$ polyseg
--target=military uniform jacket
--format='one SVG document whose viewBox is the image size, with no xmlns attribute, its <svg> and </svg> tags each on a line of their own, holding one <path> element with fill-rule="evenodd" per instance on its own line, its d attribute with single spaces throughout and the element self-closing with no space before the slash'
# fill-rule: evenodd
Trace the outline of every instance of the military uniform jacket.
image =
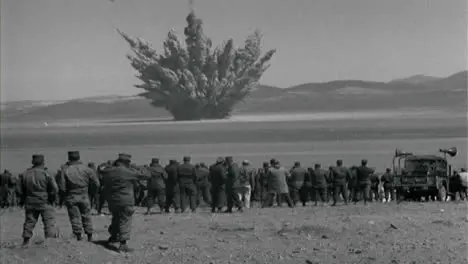
<svg viewBox="0 0 468 264">
<path fill-rule="evenodd" d="M 356 171 L 357 183 L 362 184 L 370 184 L 370 177 L 374 172 L 374 170 L 365 166 L 361 166 L 356 169 Z"/>
<path fill-rule="evenodd" d="M 83 194 L 88 194 L 90 187 L 94 190 L 98 189 L 100 184 L 96 174 L 94 170 L 88 167 L 80 162 L 69 162 L 61 167 L 61 169 L 58 173 L 57 182 L 59 189 L 62 193 L 66 195 Z"/>
<path fill-rule="evenodd" d="M 233 188 L 244 187 L 241 185 L 240 176 L 240 169 L 238 165 L 239 164 L 233 163 L 227 167 L 227 179 L 228 177 L 227 184 L 228 186 Z"/>
<path fill-rule="evenodd" d="M 306 180 L 308 173 L 306 169 L 302 167 L 295 167 L 291 170 L 290 175 L 291 173 L 291 185 L 296 188 L 301 188 Z"/>
<path fill-rule="evenodd" d="M 108 203 L 112 205 L 123 206 L 134 206 L 135 202 L 134 189 L 134 182 L 141 180 L 148 180 L 150 176 L 149 174 L 144 174 L 141 172 L 134 169 L 128 168 L 122 165 L 118 165 L 116 166 L 106 167 L 103 171 L 103 180 L 104 194 Z"/>
<path fill-rule="evenodd" d="M 327 183 L 327 171 L 326 171 L 322 169 L 313 169 L 312 172 L 311 179 L 312 187 L 317 188 L 327 188 L 328 184 Z"/>
<path fill-rule="evenodd" d="M 289 191 L 287 183 L 287 179 L 288 179 L 290 175 L 288 171 L 283 167 L 274 167 L 269 169 L 268 174 L 268 192 L 273 193 L 289 193 Z"/>
<path fill-rule="evenodd" d="M 350 181 L 352 177 L 351 173 L 349 169 L 343 166 L 335 166 L 337 167 L 333 167 L 331 171 L 331 182 L 334 184 L 345 184 Z"/>
<path fill-rule="evenodd" d="M 178 165 L 176 164 L 170 164 L 165 167 L 166 174 L 167 172 L 167 177 L 166 186 L 167 188 L 171 188 L 177 185 L 178 185 Z"/>
<path fill-rule="evenodd" d="M 196 170 L 196 178 L 197 186 L 209 186 L 210 184 L 209 177 L 210 179 L 210 173 L 208 169 L 204 168 L 199 168 L 197 169 Z"/>
<path fill-rule="evenodd" d="M 151 178 L 148 179 L 147 187 L 149 191 L 150 190 L 165 189 L 165 182 L 166 182 L 168 178 L 168 174 L 167 173 L 163 167 L 159 165 L 153 165 L 148 168 L 149 173 L 151 174 Z"/>
<path fill-rule="evenodd" d="M 196 172 L 195 168 L 192 164 L 188 163 L 184 163 L 184 164 L 179 165 L 177 171 L 178 179 L 180 183 L 188 184 L 195 183 L 196 181 Z"/>
<path fill-rule="evenodd" d="M 225 185 L 227 181 L 227 171 L 224 165 L 222 164 L 215 164 L 210 167 L 210 181 L 213 187 L 220 187 Z"/>
<path fill-rule="evenodd" d="M 380 180 L 378 176 L 374 174 L 370 174 L 372 175 L 369 177 L 371 184 L 371 186 L 375 188 L 378 187 L 379 183 L 380 185 Z"/>
<path fill-rule="evenodd" d="M 381 179 L 382 183 L 386 186 L 391 186 L 393 183 L 393 174 L 389 173 L 386 173 L 382 175 Z"/>
<path fill-rule="evenodd" d="M 29 169 L 22 174 L 21 187 L 21 193 L 26 208 L 37 209 L 42 209 L 54 201 L 58 192 L 58 188 L 55 179 L 52 177 L 44 166 L 37 166 Z"/>
<path fill-rule="evenodd" d="M 252 190 L 255 186 L 255 180 L 256 170 L 253 168 L 249 166 L 243 166 L 240 168 L 239 175 L 239 183 L 240 187 L 244 187 L 251 186 Z"/>
</svg>

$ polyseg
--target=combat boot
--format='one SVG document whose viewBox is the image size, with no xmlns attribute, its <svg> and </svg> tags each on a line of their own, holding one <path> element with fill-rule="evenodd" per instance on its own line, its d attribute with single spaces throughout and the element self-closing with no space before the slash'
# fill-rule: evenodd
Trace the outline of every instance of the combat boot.
<svg viewBox="0 0 468 264">
<path fill-rule="evenodd" d="M 126 241 L 121 241 L 120 245 L 118 249 L 119 252 L 128 253 L 130 253 L 134 251 L 132 248 L 128 247 L 128 244 L 127 246 Z"/>
<path fill-rule="evenodd" d="M 79 241 L 83 240 L 82 239 L 82 234 L 75 234 L 76 239 Z"/>
<path fill-rule="evenodd" d="M 93 235 L 91 234 L 87 234 L 87 236 L 88 242 L 92 242 L 93 240 Z"/>
<path fill-rule="evenodd" d="M 30 239 L 31 238 L 23 238 L 22 248 L 23 247 L 27 247 L 29 245 Z"/>
</svg>

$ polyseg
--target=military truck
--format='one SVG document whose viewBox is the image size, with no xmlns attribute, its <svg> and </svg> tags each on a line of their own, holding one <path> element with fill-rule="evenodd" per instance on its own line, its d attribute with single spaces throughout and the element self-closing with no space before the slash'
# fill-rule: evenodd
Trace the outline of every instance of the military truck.
<svg viewBox="0 0 468 264">
<path fill-rule="evenodd" d="M 421 200 L 423 196 L 426 200 L 436 198 L 441 201 L 445 201 L 447 196 L 450 192 L 450 178 L 452 175 L 452 169 L 447 160 L 447 156 L 454 157 L 457 153 L 457 149 L 453 147 L 448 149 L 438 149 L 444 156 L 432 155 L 416 155 L 410 152 L 406 152 L 396 149 L 393 161 L 393 170 L 395 175 L 394 180 L 394 186 L 396 191 L 397 201 L 405 199 Z"/>
</svg>

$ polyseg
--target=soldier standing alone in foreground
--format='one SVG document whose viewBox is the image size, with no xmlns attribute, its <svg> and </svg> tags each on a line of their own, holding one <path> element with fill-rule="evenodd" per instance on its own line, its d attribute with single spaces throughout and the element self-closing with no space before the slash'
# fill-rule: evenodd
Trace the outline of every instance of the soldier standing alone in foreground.
<svg viewBox="0 0 468 264">
<path fill-rule="evenodd" d="M 58 192 L 58 188 L 54 179 L 47 171 L 45 167 L 45 160 L 43 155 L 32 155 L 32 167 L 23 173 L 21 184 L 21 198 L 25 208 L 25 220 L 23 228 L 23 246 L 27 246 L 33 234 L 34 228 L 38 220 L 39 216 L 41 216 L 43 221 L 45 236 L 47 238 L 54 238 L 58 236 L 58 233 L 55 226 L 55 222 L 54 209 L 52 204 L 55 199 Z"/>
<path fill-rule="evenodd" d="M 77 151 L 70 151 L 68 154 L 68 162 L 61 167 L 57 183 L 60 191 L 63 195 L 73 233 L 77 240 L 82 240 L 82 233 L 83 229 L 87 236 L 88 241 L 92 241 L 93 228 L 91 216 L 91 205 L 89 197 L 89 190 L 97 190 L 100 184 L 94 170 L 93 170 L 80 162 L 80 153 Z"/>
<path fill-rule="evenodd" d="M 111 167 L 107 167 L 103 169 L 103 179 L 104 191 L 112 217 L 111 224 L 108 229 L 110 236 L 107 243 L 113 243 L 120 242 L 119 251 L 122 252 L 130 252 L 134 250 L 128 247 L 127 242 L 130 238 L 132 218 L 133 218 L 135 202 L 134 189 L 133 182 L 140 180 L 149 180 L 149 173 L 144 173 L 130 167 L 131 159 L 131 155 L 127 154 L 119 154 L 118 158 Z"/>
</svg>

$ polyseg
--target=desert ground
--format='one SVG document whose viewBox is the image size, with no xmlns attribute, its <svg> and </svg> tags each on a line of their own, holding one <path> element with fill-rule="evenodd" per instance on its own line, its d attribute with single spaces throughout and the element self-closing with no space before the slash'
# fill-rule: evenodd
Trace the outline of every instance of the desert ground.
<svg viewBox="0 0 468 264">
<path fill-rule="evenodd" d="M 118 254 L 98 244 L 74 241 L 71 237 L 71 228 L 64 210 L 57 211 L 57 222 L 62 234 L 61 238 L 44 242 L 41 223 L 36 228 L 35 243 L 28 249 L 20 249 L 23 211 L 4 211 L 1 215 L 1 236 L 0 263 L 467 263 L 467 211 L 466 202 L 431 203 L 372 204 L 367 206 L 362 204 L 336 207 L 309 207 L 260 209 L 255 208 L 243 213 L 212 215 L 203 209 L 196 214 L 144 216 L 140 208 L 133 221 L 133 239 L 129 244 L 137 250 L 129 255 Z M 243 117 L 221 122 L 168 122 L 130 121 L 94 122 L 75 124 L 55 124 L 39 127 L 2 127 L 1 167 L 18 173 L 28 167 L 32 153 L 42 153 L 46 155 L 47 166 L 54 172 L 65 160 L 67 150 L 80 150 L 84 161 L 102 162 L 116 157 L 119 152 L 131 152 L 137 165 L 147 163 L 153 157 L 160 157 L 164 163 L 171 158 L 181 159 L 185 155 L 191 155 L 195 162 L 203 161 L 210 163 L 218 156 L 232 155 L 237 160 L 248 159 L 257 166 L 275 156 L 288 168 L 296 159 L 308 167 L 319 161 L 324 166 L 331 165 L 340 157 L 347 166 L 359 163 L 362 158 L 369 159 L 369 165 L 381 171 L 390 166 L 395 148 L 422 154 L 437 154 L 439 148 L 457 147 L 460 153 L 449 161 L 455 168 L 466 167 L 467 155 L 466 113 L 435 112 L 398 114 L 394 113 L 352 114 L 313 118 Z M 98 240 L 107 239 L 107 226 L 110 222 L 110 216 L 94 216 L 94 221 Z"/>
</svg>

